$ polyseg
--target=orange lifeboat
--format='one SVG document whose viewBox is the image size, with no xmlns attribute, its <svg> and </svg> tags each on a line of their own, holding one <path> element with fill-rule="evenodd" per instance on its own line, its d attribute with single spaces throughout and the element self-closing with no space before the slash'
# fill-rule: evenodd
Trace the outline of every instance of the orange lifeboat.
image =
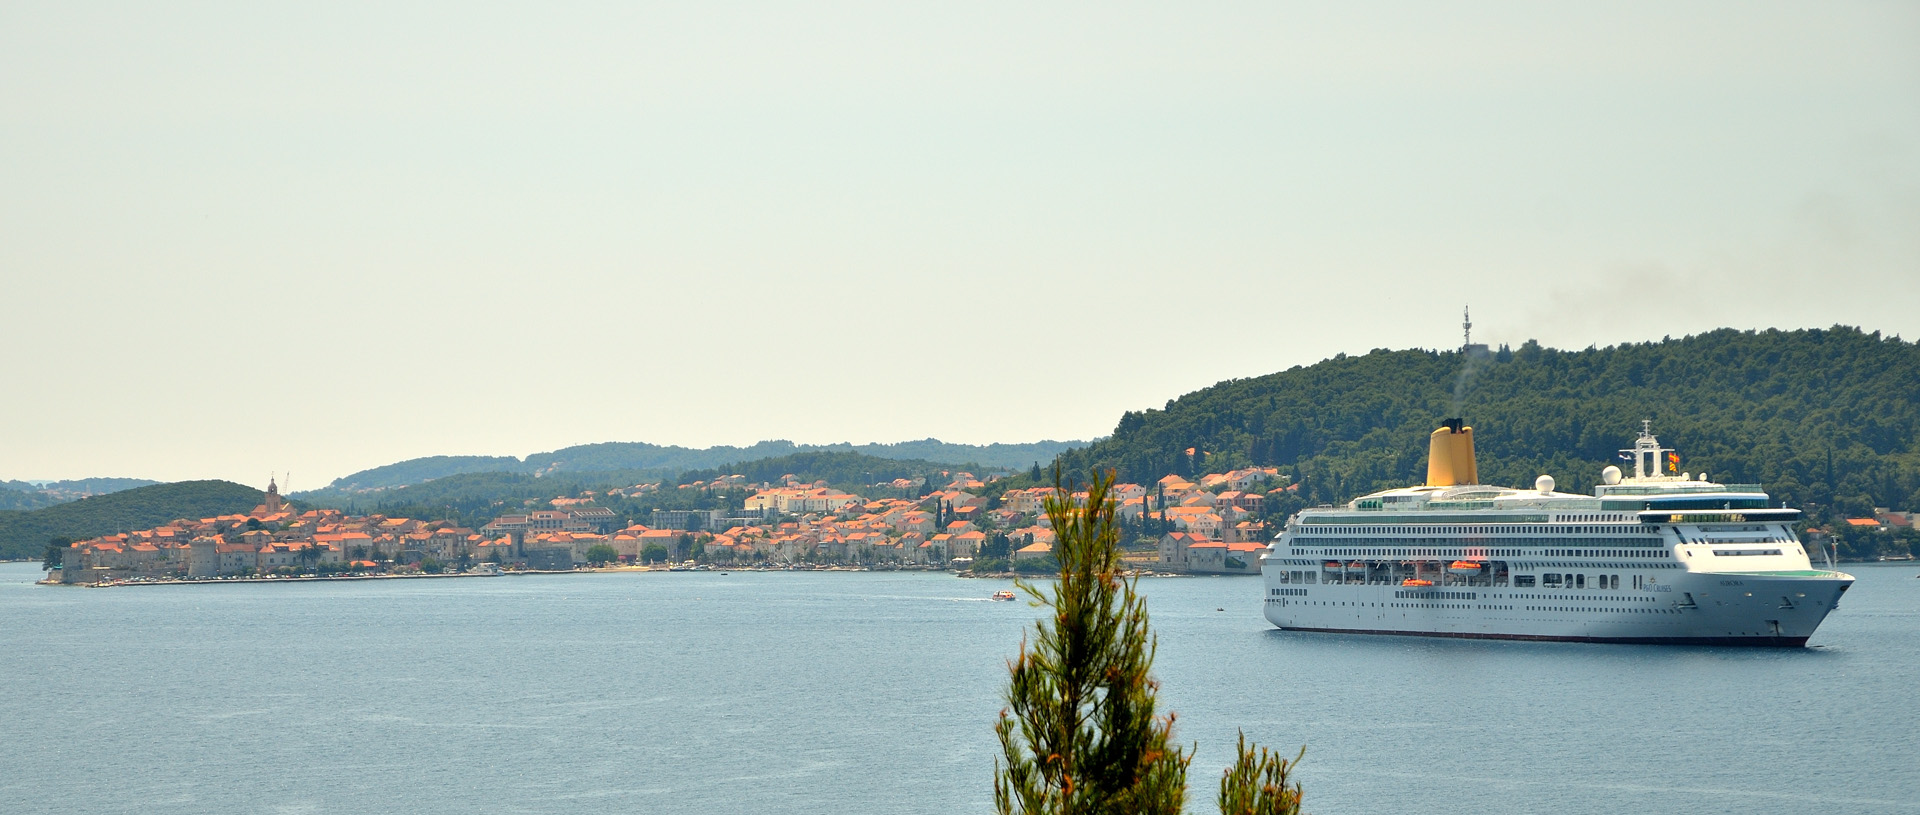
<svg viewBox="0 0 1920 815">
<path fill-rule="evenodd" d="M 1323 564 L 1326 569 L 1340 569 L 1344 565 L 1339 561 L 1328 561 Z"/>
<path fill-rule="evenodd" d="M 1457 572 L 1478 572 L 1483 568 L 1483 564 L 1475 562 L 1465 561 L 1455 561 L 1449 564 L 1449 570 Z"/>
<path fill-rule="evenodd" d="M 1413 578 L 1403 580 L 1402 586 L 1432 586 L 1433 582 L 1428 580 Z"/>
</svg>

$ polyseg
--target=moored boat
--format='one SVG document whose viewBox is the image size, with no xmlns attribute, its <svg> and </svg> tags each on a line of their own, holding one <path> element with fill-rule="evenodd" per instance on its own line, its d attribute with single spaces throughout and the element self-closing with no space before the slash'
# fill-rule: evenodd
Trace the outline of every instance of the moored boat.
<svg viewBox="0 0 1920 815">
<path fill-rule="evenodd" d="M 1660 445 L 1648 422 L 1622 458 L 1635 463 L 1633 476 L 1607 465 L 1591 495 L 1557 492 L 1552 477 L 1541 475 L 1530 490 L 1479 484 L 1470 428 L 1453 418 L 1431 434 L 1427 483 L 1364 495 L 1342 506 L 1312 508 L 1297 513 L 1261 557 L 1267 620 L 1285 630 L 1576 641 L 1802 646 L 1854 581 L 1845 572 L 1815 568 L 1792 526 L 1801 513 L 1774 503 L 1758 484 L 1721 484 L 1680 470 L 1678 453 Z"/>
</svg>

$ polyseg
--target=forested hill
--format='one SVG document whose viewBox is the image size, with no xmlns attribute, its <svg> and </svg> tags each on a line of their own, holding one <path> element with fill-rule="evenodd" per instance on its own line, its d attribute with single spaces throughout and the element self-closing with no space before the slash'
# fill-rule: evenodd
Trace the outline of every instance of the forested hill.
<svg viewBox="0 0 1920 815">
<path fill-rule="evenodd" d="M 1164 409 L 1124 413 L 1112 437 L 1058 458 L 1067 473 L 1113 466 L 1125 480 L 1221 471 L 1250 464 L 1279 466 L 1301 480 L 1310 501 L 1335 501 L 1424 479 L 1427 435 L 1445 417 L 1463 416 L 1474 429 L 1483 483 L 1528 486 L 1539 473 L 1552 474 L 1566 491 L 1587 491 L 1648 418 L 1661 442 L 1680 451 L 1682 469 L 1732 483 L 1764 482 L 1775 497 L 1809 510 L 1813 519 L 1835 510 L 1858 516 L 1875 506 L 1920 510 L 1920 346 L 1845 326 L 1825 330 L 1742 332 L 1731 329 L 1657 342 L 1567 352 L 1529 343 L 1472 358 L 1457 352 L 1380 350 L 1250 379 L 1226 381 L 1172 401 Z"/>
<path fill-rule="evenodd" d="M 0 481 L 0 510 L 31 510 L 92 496 L 161 483 L 153 480 L 133 478 L 97 477 L 49 482 L 38 484 L 16 480 Z"/>
<path fill-rule="evenodd" d="M 752 483 L 776 481 L 789 474 L 806 483 L 821 480 L 856 493 L 871 496 L 889 495 L 892 491 L 872 486 L 902 478 L 928 485 L 952 465 L 908 459 L 883 458 L 845 451 L 815 450 L 771 458 L 730 463 L 712 469 L 687 471 L 633 470 L 556 471 L 539 477 L 523 473 L 493 472 L 459 473 L 419 484 L 362 492 L 325 489 L 301 494 L 301 500 L 310 506 L 336 508 L 355 514 L 377 513 L 390 516 L 453 521 L 476 528 L 503 513 L 544 506 L 555 497 L 597 492 L 599 504 L 615 511 L 625 521 L 646 521 L 652 509 L 740 509 L 745 490 L 666 489 L 619 498 L 607 490 L 648 482 L 663 482 L 670 487 L 737 473 Z M 910 488 L 913 497 L 925 492 Z"/>
<path fill-rule="evenodd" d="M 79 539 L 126 531 L 147 529 L 178 519 L 195 519 L 249 511 L 261 503 L 265 494 L 250 487 L 225 481 L 211 480 L 161 484 L 115 492 L 30 511 L 0 511 L 0 558 L 11 559 L 41 556 L 49 539 L 56 536 Z"/>
<path fill-rule="evenodd" d="M 728 463 L 768 459 L 812 452 L 856 453 L 875 458 L 1004 469 L 1025 468 L 1036 462 L 1045 462 L 1085 442 L 1049 440 L 1029 443 L 974 445 L 954 444 L 932 439 L 896 443 L 803 445 L 783 440 L 763 441 L 747 447 L 719 446 L 700 449 L 635 442 L 612 442 L 581 445 L 528 455 L 524 460 L 509 456 L 435 456 L 408 460 L 365 470 L 338 479 L 314 495 L 368 491 L 419 484 L 435 479 L 469 473 L 513 473 L 531 475 L 652 471 L 669 474 L 718 467 Z"/>
</svg>

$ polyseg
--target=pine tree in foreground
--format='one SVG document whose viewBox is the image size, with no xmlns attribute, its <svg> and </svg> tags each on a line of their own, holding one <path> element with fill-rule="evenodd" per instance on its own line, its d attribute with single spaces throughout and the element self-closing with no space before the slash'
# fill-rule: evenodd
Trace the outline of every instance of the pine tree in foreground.
<svg viewBox="0 0 1920 815">
<path fill-rule="evenodd" d="M 996 768 L 995 801 L 1002 814 L 1053 815 L 1109 813 L 1180 813 L 1183 804 L 1188 756 L 1169 742 L 1174 716 L 1155 716 L 1156 683 L 1149 674 L 1155 646 L 1142 599 L 1136 594 L 1133 580 L 1121 577 L 1110 473 L 1093 478 L 1084 507 L 1074 507 L 1055 472 L 1056 491 L 1045 507 L 1056 534 L 1055 554 L 1060 566 L 1058 581 L 1050 590 L 1023 582 L 1019 586 L 1055 614 L 1037 624 L 1034 638 L 1010 665 L 1009 705 L 996 725 L 1006 764 Z"/>
<path fill-rule="evenodd" d="M 1302 790 L 1299 784 L 1290 779 L 1290 772 L 1304 754 L 1304 749 L 1291 761 L 1264 748 L 1248 744 L 1243 731 L 1239 736 L 1237 763 L 1223 774 L 1218 802 L 1222 815 L 1300 815 Z"/>
<path fill-rule="evenodd" d="M 1093 476 L 1084 505 L 1075 506 L 1055 470 L 1055 493 L 1045 507 L 1056 535 L 1055 554 L 1060 566 L 1058 581 L 1049 589 L 1022 582 L 1018 586 L 1055 614 L 1037 623 L 1034 637 L 1009 666 L 1008 703 L 996 725 L 1006 764 L 996 763 L 995 802 L 1002 815 L 1123 815 L 1182 812 L 1189 757 L 1170 741 L 1175 715 L 1157 716 L 1154 703 L 1158 684 L 1149 674 L 1155 649 L 1143 599 L 1136 592 L 1134 579 L 1122 576 L 1111 471 Z M 1294 763 L 1247 744 L 1242 733 L 1237 764 L 1222 778 L 1219 802 L 1225 815 L 1299 815 L 1301 790 L 1288 776 Z"/>
</svg>

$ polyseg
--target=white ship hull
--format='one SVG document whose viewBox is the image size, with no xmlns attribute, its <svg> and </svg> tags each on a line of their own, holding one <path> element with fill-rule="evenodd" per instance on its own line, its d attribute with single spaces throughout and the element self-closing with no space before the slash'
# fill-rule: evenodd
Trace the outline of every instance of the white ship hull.
<svg viewBox="0 0 1920 815">
<path fill-rule="evenodd" d="M 1609 466 L 1591 496 L 1555 492 L 1551 476 L 1538 477 L 1533 490 L 1478 485 L 1469 429 L 1452 419 L 1432 434 L 1428 484 L 1371 493 L 1340 507 L 1326 506 L 1300 511 L 1261 557 L 1266 620 L 1284 630 L 1455 637 L 1599 642 L 1803 646 L 1854 581 L 1848 574 L 1812 568 L 1806 547 L 1793 531 L 1801 513 L 1775 503 L 1758 485 L 1724 485 L 1678 472 L 1678 455 L 1658 443 L 1648 427 L 1621 458 L 1635 462 L 1633 478 Z"/>
<path fill-rule="evenodd" d="M 1658 574 L 1670 582 L 1623 590 L 1552 590 L 1473 586 L 1415 587 L 1373 584 L 1289 584 L 1275 579 L 1284 570 L 1267 571 L 1264 611 L 1267 621 L 1284 630 L 1477 638 L 1628 643 L 1740 645 L 1797 647 L 1804 645 L 1852 582 L 1828 576 L 1770 576 L 1718 573 Z"/>
</svg>

